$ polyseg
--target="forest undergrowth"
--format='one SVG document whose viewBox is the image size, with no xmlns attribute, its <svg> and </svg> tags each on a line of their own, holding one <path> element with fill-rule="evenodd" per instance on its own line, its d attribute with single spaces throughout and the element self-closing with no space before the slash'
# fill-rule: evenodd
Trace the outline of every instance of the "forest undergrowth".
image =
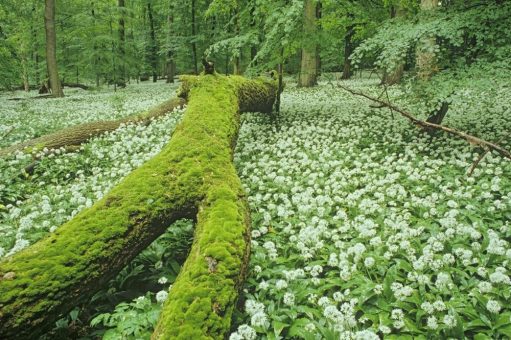
<svg viewBox="0 0 511 340">
<path fill-rule="evenodd" d="M 369 102 L 338 89 L 334 82 L 315 89 L 292 89 L 283 97 L 283 109 L 276 123 L 258 113 L 245 115 L 235 160 L 249 198 L 253 219 L 251 273 L 245 291 L 244 307 L 239 317 L 239 328 L 230 339 L 281 338 L 367 339 L 392 338 L 397 335 L 411 338 L 465 338 L 511 337 L 510 280 L 509 274 L 511 254 L 509 246 L 511 209 L 511 164 L 499 156 L 489 154 L 469 178 L 467 171 L 481 152 L 462 140 L 443 135 L 430 136 L 388 109 L 371 108 Z M 499 141 L 510 132 L 505 120 L 511 108 L 508 91 L 489 88 L 492 95 L 468 87 L 451 95 L 449 112 L 444 124 L 464 130 L 488 140 Z M 423 119 L 427 118 L 425 108 L 394 86 L 388 89 L 390 99 Z M 355 80 L 342 83 L 357 90 L 377 96 L 383 93 L 376 80 Z"/>
<path fill-rule="evenodd" d="M 386 109 L 370 108 L 370 103 L 336 87 L 336 81 L 326 81 L 312 89 L 285 88 L 281 111 L 277 117 L 254 113 L 244 114 L 234 160 L 249 199 L 253 219 L 251 268 L 230 339 L 282 338 L 329 339 L 347 338 L 376 339 L 380 336 L 442 337 L 511 337 L 510 225 L 511 213 L 511 164 L 497 155 L 486 156 L 470 178 L 466 172 L 481 152 L 464 141 L 440 134 L 433 136 L 413 127 L 407 120 Z M 32 176 L 22 170 L 33 161 L 31 155 L 16 154 L 0 161 L 0 257 L 5 257 L 40 239 L 102 196 L 132 170 L 157 153 L 168 140 L 182 113 L 178 112 L 159 119 L 146 126 L 128 125 L 87 142 L 77 152 L 44 155 Z M 141 339 L 149 338 L 164 300 L 190 245 L 193 225 L 189 220 L 169 229 L 90 302 L 63 317 L 49 336 L 70 336 Z M 114 94 L 70 94 L 64 99 L 9 102 L 2 96 L 1 122 L 11 122 L 22 111 L 32 123 L 16 122 L 4 146 L 79 122 L 122 117 L 147 108 L 169 97 L 169 86 L 135 86 Z M 510 133 L 505 117 L 510 117 L 511 99 L 505 88 L 489 94 L 469 88 L 453 93 L 445 124 L 495 142 Z M 402 87 L 388 87 L 390 99 L 425 119 L 426 108 Z M 378 96 L 383 91 L 375 77 L 344 81 L 344 85 Z"/>
</svg>

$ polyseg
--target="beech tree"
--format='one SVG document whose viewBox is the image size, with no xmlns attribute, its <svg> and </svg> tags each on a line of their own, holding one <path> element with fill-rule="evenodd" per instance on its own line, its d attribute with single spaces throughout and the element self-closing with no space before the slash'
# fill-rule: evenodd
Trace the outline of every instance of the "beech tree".
<svg viewBox="0 0 511 340">
<path fill-rule="evenodd" d="M 315 38 L 317 31 L 316 8 L 315 0 L 304 0 L 303 31 L 305 37 L 312 37 L 312 39 L 304 40 L 304 45 L 301 50 L 301 64 L 298 84 L 302 87 L 310 87 L 317 84 L 317 63 L 318 65 L 317 43 Z"/>
<path fill-rule="evenodd" d="M 416 60 L 417 74 L 418 78 L 422 80 L 429 80 L 433 74 L 437 71 L 438 68 L 436 60 L 436 48 L 437 50 L 436 37 L 433 35 L 422 37 L 417 48 L 416 56 Z M 420 8 L 422 12 L 426 13 L 434 10 L 438 7 L 439 1 L 437 0 L 421 0 Z"/>
<path fill-rule="evenodd" d="M 51 91 L 53 96 L 58 97 L 63 97 L 64 95 L 61 84 L 60 78 L 59 78 L 57 61 L 56 52 L 57 40 L 56 42 L 55 19 L 55 0 L 45 0 L 45 11 L 44 15 L 45 21 L 46 45 L 46 57 L 47 69 Z"/>
</svg>

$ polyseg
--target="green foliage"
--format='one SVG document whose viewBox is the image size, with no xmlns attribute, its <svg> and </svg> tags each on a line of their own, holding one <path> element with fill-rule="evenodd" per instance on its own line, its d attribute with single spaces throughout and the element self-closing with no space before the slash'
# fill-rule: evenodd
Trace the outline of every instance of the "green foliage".
<svg viewBox="0 0 511 340">
<path fill-rule="evenodd" d="M 160 313 L 161 307 L 159 304 L 150 303 L 152 294 L 148 293 L 144 296 L 139 297 L 128 303 L 121 303 L 116 306 L 113 313 L 100 314 L 91 321 L 91 326 L 95 326 L 101 324 L 106 327 L 110 328 L 102 336 L 103 340 L 116 339 L 150 339 L 153 327 L 157 320 Z"/>
<path fill-rule="evenodd" d="M 507 338 L 510 324 L 509 245 L 511 207 L 509 197 L 511 162 L 497 155 L 490 153 L 470 179 L 465 174 L 480 151 L 464 141 L 443 134 L 433 138 L 387 110 L 371 108 L 367 100 L 322 84 L 316 90 L 290 89 L 285 92 L 278 128 L 266 116 L 254 113 L 244 115 L 235 161 L 251 207 L 253 228 L 250 273 L 247 279 L 244 309 L 237 314 L 238 336 L 250 325 L 257 339 L 320 338 L 404 339 L 453 338 Z M 493 141 L 500 140 L 509 149 L 510 112 L 509 73 L 505 74 L 502 65 L 492 73 L 486 68 L 468 69 L 453 98 L 446 124 Z M 417 113 L 416 99 L 400 87 L 388 87 L 390 100 Z M 380 94 L 382 90 L 374 78 L 346 81 L 349 87 L 371 94 Z M 481 86 L 497 80 L 492 88 L 473 86 L 468 79 L 476 76 Z"/>
<path fill-rule="evenodd" d="M 409 79 L 402 84 L 402 94 L 401 98 L 405 100 L 411 96 L 417 99 L 416 104 L 412 106 L 412 111 L 425 113 L 440 109 L 443 101 L 451 104 L 455 104 L 460 102 L 467 103 L 467 96 L 473 97 L 474 104 L 484 110 L 491 110 L 491 108 L 502 105 L 506 102 L 505 92 L 507 87 L 511 82 L 511 67 L 507 61 L 497 59 L 493 62 L 488 62 L 485 60 L 477 61 L 470 65 L 462 64 L 451 69 L 442 71 L 437 74 L 428 81 L 423 81 L 415 82 L 413 78 Z M 482 92 L 486 96 L 479 96 Z M 481 106 L 481 101 L 486 104 Z"/>
<path fill-rule="evenodd" d="M 213 339 L 225 337 L 230 327 L 232 314 L 247 264 L 249 248 L 249 233 L 250 229 L 249 214 L 241 184 L 232 163 L 233 145 L 236 140 L 239 127 L 239 110 L 244 111 L 256 108 L 254 104 L 260 105 L 260 100 L 253 100 L 263 93 L 270 98 L 271 104 L 266 106 L 266 112 L 270 112 L 275 98 L 275 82 L 265 82 L 261 80 L 248 80 L 241 77 L 225 77 L 217 75 L 207 75 L 196 77 L 182 77 L 183 86 L 180 94 L 188 98 L 188 106 L 181 128 L 177 130 L 173 139 L 184 153 L 194 155 L 193 169 L 194 175 L 202 178 L 203 182 L 199 190 L 203 195 L 198 211 L 196 228 L 192 248 L 183 268 L 170 293 L 155 331 L 154 337 L 160 339 Z"/>
<path fill-rule="evenodd" d="M 447 68 L 469 64 L 478 59 L 483 59 L 489 61 L 496 59 L 504 60 L 509 54 L 509 45 L 511 41 L 511 35 L 509 29 L 511 13 L 511 5 L 507 3 L 502 5 L 487 4 L 469 7 L 468 9 L 450 8 L 441 8 L 431 13 L 422 13 L 413 20 L 399 17 L 386 23 L 374 36 L 364 41 L 357 49 L 352 57 L 355 64 L 360 66 L 370 64 L 374 59 L 374 66 L 382 70 L 390 70 L 408 60 L 412 60 L 419 42 L 424 37 L 435 36 L 437 43 L 432 52 L 436 54 L 441 68 Z"/>
<path fill-rule="evenodd" d="M 138 256 L 109 283 L 109 287 L 95 294 L 89 303 L 97 315 L 90 321 L 90 326 L 94 328 L 93 336 L 102 335 L 104 339 L 129 338 L 149 338 L 155 326 L 161 310 L 162 303 L 156 300 L 155 293 L 161 291 L 166 292 L 169 284 L 173 284 L 188 254 L 193 238 L 193 221 L 178 221 Z M 122 302 L 134 297 L 133 302 Z M 97 314 L 98 310 L 104 313 Z"/>
</svg>

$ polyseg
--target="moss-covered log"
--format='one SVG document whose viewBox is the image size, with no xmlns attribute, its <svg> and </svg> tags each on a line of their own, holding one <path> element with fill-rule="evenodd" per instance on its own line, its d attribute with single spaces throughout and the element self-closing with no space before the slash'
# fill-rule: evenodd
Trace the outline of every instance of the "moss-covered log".
<svg viewBox="0 0 511 340">
<path fill-rule="evenodd" d="M 248 209 L 243 196 L 243 191 L 232 162 L 232 150 L 238 130 L 238 107 L 250 110 L 262 110 L 269 112 L 275 97 L 276 87 L 262 87 L 256 82 L 247 82 L 235 77 L 231 83 L 208 81 L 196 77 L 186 79 L 185 84 L 192 87 L 188 94 L 189 104 L 183 124 L 190 135 L 184 140 L 211 140 L 211 144 L 204 144 L 198 147 L 204 155 L 209 155 L 204 160 L 206 177 L 204 177 L 204 199 L 200 205 L 194 240 L 190 254 L 171 290 L 153 337 L 155 339 L 221 339 L 229 328 L 233 309 L 244 276 L 249 253 L 249 224 Z M 195 124 L 206 112 L 209 118 L 202 127 Z"/>
<path fill-rule="evenodd" d="M 241 186 L 232 162 L 232 155 L 239 127 L 239 108 L 253 112 L 264 107 L 268 113 L 275 97 L 276 85 L 272 82 L 214 75 L 184 78 L 184 91 L 180 92 L 190 100 L 188 109 L 169 142 L 160 153 L 129 175 L 109 193 L 92 207 L 83 211 L 46 238 L 18 253 L 0 262 L 0 339 L 35 337 L 52 324 L 59 315 L 68 311 L 78 303 L 88 298 L 117 273 L 143 249 L 162 233 L 174 221 L 184 217 L 198 219 L 191 253 L 172 290 L 155 333 L 155 338 L 221 338 L 228 329 L 235 299 L 245 273 L 249 250 L 249 217 Z"/>
<path fill-rule="evenodd" d="M 133 123 L 147 123 L 152 119 L 173 111 L 175 109 L 183 106 L 186 102 L 181 98 L 173 98 L 158 105 L 143 113 L 127 117 L 122 119 L 109 121 L 100 121 L 82 124 L 62 129 L 56 132 L 4 148 L 0 150 L 0 157 L 13 152 L 25 150 L 30 152 L 41 150 L 45 148 L 50 149 L 56 149 L 62 147 L 79 145 L 87 141 L 91 138 L 116 129 L 122 124 Z"/>
</svg>

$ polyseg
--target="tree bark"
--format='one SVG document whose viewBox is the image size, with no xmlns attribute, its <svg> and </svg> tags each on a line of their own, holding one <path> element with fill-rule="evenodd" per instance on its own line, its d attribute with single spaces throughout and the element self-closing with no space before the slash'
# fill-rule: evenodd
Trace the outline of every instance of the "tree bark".
<svg viewBox="0 0 511 340">
<path fill-rule="evenodd" d="M 93 66 L 95 74 L 95 78 L 96 86 L 98 89 L 100 85 L 100 77 L 99 64 L 100 60 L 99 56 L 97 52 L 98 47 L 97 47 L 96 43 L 94 43 L 93 48 L 93 56 L 94 54 L 93 61 Z M 91 8 L 92 26 L 93 32 L 96 32 L 96 18 L 94 6 L 94 1 L 91 1 Z"/>
<path fill-rule="evenodd" d="M 208 61 L 207 59 L 203 57 L 202 59 L 202 63 L 204 68 L 204 74 L 206 74 L 213 75 L 215 72 L 215 67 L 213 62 L 212 61 Z"/>
<path fill-rule="evenodd" d="M 34 64 L 34 75 L 35 79 L 34 79 L 36 86 L 40 85 L 39 65 L 38 40 L 37 38 L 38 30 L 33 23 L 32 26 L 32 41 L 33 47 L 32 51 L 33 51 L 32 57 Z M 32 8 L 32 18 L 35 19 L 36 17 L 36 2 L 38 1 L 34 1 Z"/>
<path fill-rule="evenodd" d="M 404 72 L 405 64 L 405 60 L 401 60 L 393 69 L 385 69 L 382 80 L 382 84 L 389 85 L 394 85 L 400 83 Z M 406 16 L 406 11 L 401 5 L 397 5 L 397 7 L 393 6 L 391 8 L 391 18 L 397 18 Z"/>
<path fill-rule="evenodd" d="M 190 340 L 204 337 L 223 338 L 229 330 L 233 309 L 247 269 L 250 241 L 248 210 L 241 185 L 232 162 L 233 152 L 240 124 L 239 111 L 271 111 L 276 92 L 275 82 L 214 75 L 182 78 L 181 95 L 189 99 L 189 105 L 181 123 L 175 130 L 169 143 L 160 153 L 129 175 L 92 207 L 83 211 L 46 238 L 0 262 L 0 339 L 35 338 L 55 321 L 61 313 L 66 313 L 79 303 L 89 298 L 115 275 L 141 251 L 166 230 L 171 223 L 181 218 L 197 218 L 197 224 L 191 252 L 174 285 L 167 303 L 163 308 L 154 338 L 170 338 L 178 333 L 180 337 L 191 334 Z M 207 319 L 208 327 L 201 323 Z"/>
<path fill-rule="evenodd" d="M 241 50 L 239 50 L 234 58 L 233 67 L 233 74 L 237 75 L 241 75 L 242 74 L 241 65 Z M 239 15 L 239 4 L 236 8 L 234 16 L 234 24 L 235 36 L 239 36 L 240 32 Z"/>
<path fill-rule="evenodd" d="M 176 108 L 184 106 L 184 101 L 178 98 L 174 98 L 156 106 L 144 113 L 113 121 L 101 121 L 82 124 L 66 128 L 56 132 L 46 135 L 2 149 L 0 149 L 0 156 L 4 156 L 16 151 L 39 151 L 45 148 L 49 150 L 56 149 L 62 147 L 79 145 L 86 142 L 91 138 L 116 129 L 122 124 L 131 123 L 144 123 L 148 122 L 152 119 L 173 111 Z"/>
<path fill-rule="evenodd" d="M 125 21 L 124 17 L 125 9 L 125 0 L 118 0 L 119 18 L 119 23 L 118 21 L 119 26 L 118 30 L 119 32 L 119 56 L 120 54 L 119 63 L 119 74 L 117 78 L 118 85 L 125 85 L 126 81 L 126 64 L 125 59 L 126 61 L 125 44 Z"/>
<path fill-rule="evenodd" d="M 316 24 L 316 9 L 314 4 L 314 0 L 305 0 L 304 9 L 304 17 L 303 30 L 304 36 L 308 38 L 304 43 L 302 50 L 301 65 L 298 87 L 311 87 L 317 84 L 317 55 L 316 33 L 317 29 Z"/>
<path fill-rule="evenodd" d="M 449 104 L 447 101 L 443 101 L 441 106 L 439 109 L 432 112 L 431 113 L 427 119 L 426 122 L 431 123 L 438 125 L 442 124 L 443 120 L 445 117 L 447 113 L 449 108 Z"/>
<path fill-rule="evenodd" d="M 192 48 L 192 59 L 194 70 L 194 72 L 197 76 L 198 72 L 198 67 L 197 50 L 197 46 L 195 41 L 197 32 L 196 31 L 196 0 L 191 0 L 191 12 L 192 34 L 192 38 L 193 40 L 191 44 Z"/>
<path fill-rule="evenodd" d="M 64 95 L 61 85 L 58 70 L 56 54 L 56 41 L 55 18 L 55 0 L 45 0 L 45 22 L 46 44 L 46 53 L 47 69 L 49 77 L 50 84 L 53 96 L 58 97 L 63 97 Z"/>
<path fill-rule="evenodd" d="M 435 51 L 436 43 L 436 37 L 433 35 L 429 35 L 421 38 L 417 47 L 416 54 L 416 61 L 417 75 L 420 80 L 429 80 L 438 70 L 438 69 Z M 439 0 L 421 0 L 421 11 L 426 12 L 435 10 L 438 6 Z"/>
<path fill-rule="evenodd" d="M 355 25 L 348 25 L 346 33 L 344 39 L 344 58 L 343 71 L 341 79 L 350 79 L 352 75 L 351 66 L 351 61 L 350 57 L 353 52 L 353 44 L 352 39 L 354 35 L 355 31 Z M 353 13 L 348 13 L 349 20 L 353 21 L 354 17 Z"/>
<path fill-rule="evenodd" d="M 156 36 L 154 20 L 153 14 L 150 1 L 149 3 L 148 1 L 147 7 L 150 27 L 151 48 L 150 49 L 150 58 L 152 70 L 152 74 L 153 82 L 157 82 L 157 78 L 158 76 L 157 72 L 158 62 L 157 49 Z"/>
<path fill-rule="evenodd" d="M 280 54 L 280 61 L 278 65 L 278 73 L 278 81 L 277 94 L 275 106 L 275 110 L 278 115 L 280 113 L 281 103 L 281 95 L 283 91 L 284 87 L 283 79 L 284 65 L 283 67 L 284 59 L 284 50 L 282 47 Z"/>
<path fill-rule="evenodd" d="M 318 43 L 316 46 L 316 72 L 317 76 L 320 76 L 322 72 L 321 48 L 321 45 Z M 322 5 L 321 1 L 318 1 L 316 5 L 316 18 L 319 23 L 322 16 Z M 321 24 L 317 24 L 317 28 L 320 32 L 322 29 Z"/>
<path fill-rule="evenodd" d="M 30 88 L 29 79 L 29 74 L 28 57 L 23 56 L 21 61 L 22 67 L 22 72 L 23 88 L 25 92 L 29 92 Z"/>
<path fill-rule="evenodd" d="M 166 83 L 174 83 L 175 69 L 174 53 L 171 47 L 170 46 L 167 52 L 167 61 L 166 70 L 167 76 Z M 172 2 L 170 2 L 170 5 L 168 19 L 168 28 L 169 30 L 167 39 L 170 41 L 172 35 L 174 18 L 173 13 L 174 8 Z"/>
<path fill-rule="evenodd" d="M 250 27 L 255 30 L 256 24 L 256 14 L 255 16 L 256 4 L 254 0 L 252 3 L 251 1 L 250 14 L 250 18 L 251 16 L 250 23 Z M 252 44 L 250 47 L 250 55 L 251 65 L 257 65 L 257 61 L 255 59 L 257 55 L 257 48 L 258 44 Z"/>
</svg>

